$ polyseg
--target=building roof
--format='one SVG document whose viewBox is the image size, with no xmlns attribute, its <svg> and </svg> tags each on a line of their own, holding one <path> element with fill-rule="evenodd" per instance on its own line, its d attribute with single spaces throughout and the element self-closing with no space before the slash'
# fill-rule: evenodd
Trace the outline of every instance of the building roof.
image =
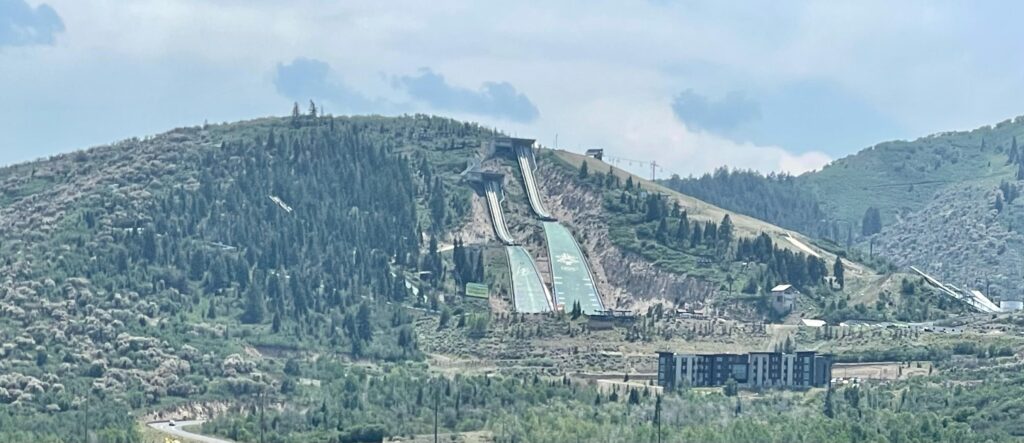
<svg viewBox="0 0 1024 443">
<path fill-rule="evenodd" d="M 793 286 L 789 284 L 781 284 L 772 288 L 771 292 L 781 292 L 789 290 Z"/>
<path fill-rule="evenodd" d="M 827 323 L 823 320 L 815 319 L 802 319 L 802 324 L 806 326 L 815 327 L 821 327 L 825 325 Z"/>
</svg>

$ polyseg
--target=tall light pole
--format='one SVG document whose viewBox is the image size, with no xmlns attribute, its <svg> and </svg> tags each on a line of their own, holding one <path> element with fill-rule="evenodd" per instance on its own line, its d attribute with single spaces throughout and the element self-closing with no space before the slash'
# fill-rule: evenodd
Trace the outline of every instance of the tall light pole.
<svg viewBox="0 0 1024 443">
<path fill-rule="evenodd" d="M 661 418 L 662 398 L 662 394 L 656 394 L 656 400 L 655 417 L 657 428 L 657 439 L 658 443 L 662 443 L 661 424 Z"/>
<path fill-rule="evenodd" d="M 435 387 L 435 393 L 434 398 L 435 396 L 434 407 L 434 443 L 439 443 L 438 432 L 438 419 L 439 397 L 439 392 Z"/>
</svg>

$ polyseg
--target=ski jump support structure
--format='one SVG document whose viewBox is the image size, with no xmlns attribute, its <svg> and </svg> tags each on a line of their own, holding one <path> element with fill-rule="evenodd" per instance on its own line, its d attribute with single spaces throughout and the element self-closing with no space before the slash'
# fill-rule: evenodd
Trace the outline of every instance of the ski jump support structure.
<svg viewBox="0 0 1024 443">
<path fill-rule="evenodd" d="M 1002 311 L 999 307 L 977 290 L 967 291 L 962 290 L 953 285 L 946 285 L 915 267 L 911 266 L 911 270 L 920 275 L 925 281 L 945 294 L 965 304 L 975 310 L 982 313 L 997 313 Z"/>
<path fill-rule="evenodd" d="M 494 231 L 500 241 L 507 246 L 512 246 L 517 244 L 507 226 L 500 203 L 504 200 L 503 186 L 504 178 L 504 173 L 489 172 L 481 170 L 478 162 L 473 162 L 461 174 L 462 178 L 466 181 L 480 185 L 483 189 Z"/>
</svg>

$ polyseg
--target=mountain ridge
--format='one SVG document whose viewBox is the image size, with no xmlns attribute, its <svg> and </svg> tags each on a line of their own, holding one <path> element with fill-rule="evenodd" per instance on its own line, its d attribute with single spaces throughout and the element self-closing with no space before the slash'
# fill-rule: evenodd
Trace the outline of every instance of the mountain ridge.
<svg viewBox="0 0 1024 443">
<path fill-rule="evenodd" d="M 736 209 L 756 207 L 756 201 L 771 201 L 779 211 L 799 206 L 820 208 L 820 214 L 814 212 L 788 224 L 808 235 L 852 244 L 869 253 L 878 245 L 880 254 L 904 268 L 915 264 L 966 286 L 978 287 L 973 278 L 980 275 L 989 280 L 982 289 L 995 289 L 998 296 L 1012 296 L 1024 288 L 1019 269 L 1022 261 L 1019 255 L 1007 258 L 1004 254 L 1019 251 L 1024 242 L 1017 229 L 1024 217 L 1015 196 L 1019 194 L 1022 164 L 1018 140 L 1024 140 L 1024 115 L 971 130 L 941 132 L 909 141 L 883 142 L 832 162 L 820 170 L 781 180 L 747 172 L 722 172 L 697 178 L 666 180 L 666 185 L 708 198 Z M 978 215 L 970 225 L 958 230 L 948 230 L 943 217 L 935 217 L 936 213 L 946 211 Z M 877 233 L 862 229 L 864 214 L 871 208 L 879 209 L 883 228 Z M 736 183 L 747 183 L 747 199 L 737 202 L 721 197 L 737 187 Z M 796 203 L 772 197 L 781 186 L 775 182 L 784 182 L 796 197 Z M 822 214 L 827 218 L 822 220 L 811 219 Z M 959 253 L 970 249 L 969 258 Z"/>
</svg>

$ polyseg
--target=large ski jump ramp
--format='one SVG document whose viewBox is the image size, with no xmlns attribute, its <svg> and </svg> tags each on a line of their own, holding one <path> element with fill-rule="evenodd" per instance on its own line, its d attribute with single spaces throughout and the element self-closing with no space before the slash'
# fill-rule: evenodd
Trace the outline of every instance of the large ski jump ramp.
<svg viewBox="0 0 1024 443">
<path fill-rule="evenodd" d="M 579 302 L 583 313 L 589 315 L 600 313 L 605 310 L 587 262 L 579 246 L 569 230 L 559 222 L 544 222 L 543 226 L 548 246 L 550 264 L 556 304 L 561 304 L 566 311 L 572 310 L 574 303 Z"/>
<path fill-rule="evenodd" d="M 529 201 L 531 207 L 538 217 L 544 220 L 554 220 L 554 218 L 546 209 L 542 203 L 533 172 L 532 148 L 525 146 L 516 146 L 516 154 L 523 178 Z"/>
<path fill-rule="evenodd" d="M 513 293 L 513 303 L 516 312 L 529 313 L 540 313 L 552 311 L 552 304 L 535 263 L 530 255 L 522 246 L 507 246 L 506 250 L 510 269 Z"/>
<path fill-rule="evenodd" d="M 505 221 L 498 197 L 498 182 L 490 181 L 485 184 L 485 193 L 488 206 L 492 220 L 493 226 L 497 236 L 502 243 L 506 245 L 514 245 L 515 242 L 509 230 Z"/>
</svg>

